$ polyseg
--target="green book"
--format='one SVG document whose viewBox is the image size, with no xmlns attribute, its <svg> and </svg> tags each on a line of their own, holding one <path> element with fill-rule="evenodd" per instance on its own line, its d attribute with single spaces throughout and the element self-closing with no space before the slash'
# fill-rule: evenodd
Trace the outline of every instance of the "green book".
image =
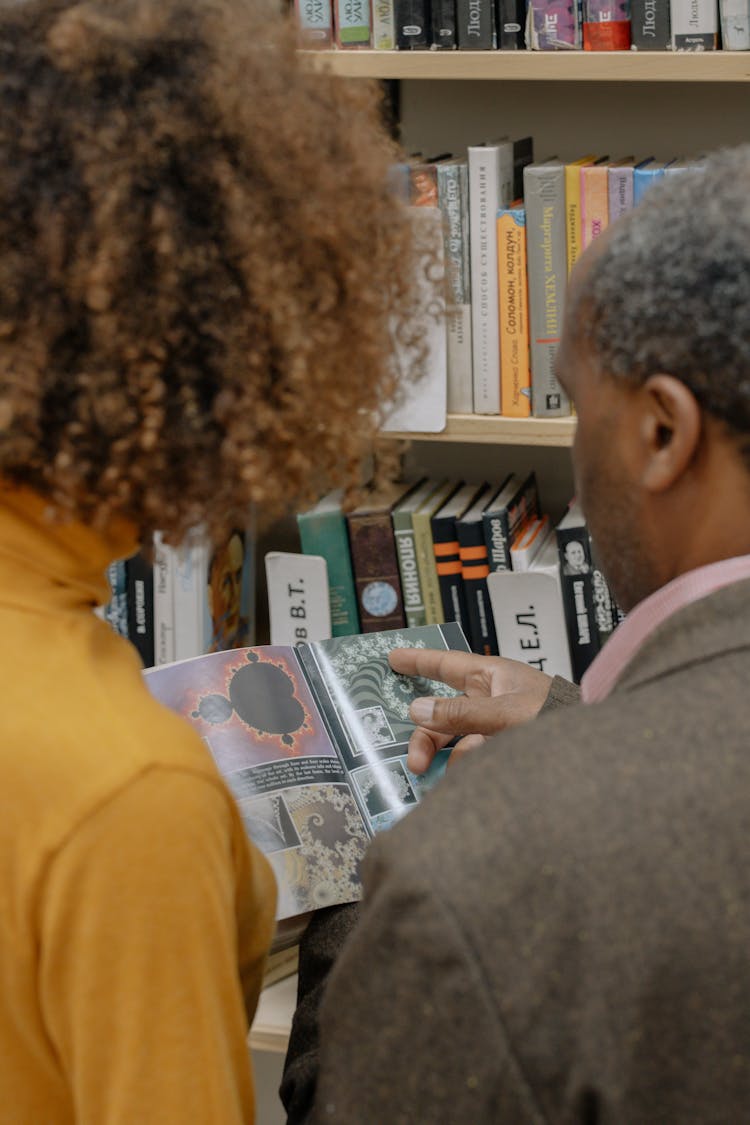
<svg viewBox="0 0 750 1125">
<path fill-rule="evenodd" d="M 446 480 L 441 482 L 433 482 L 433 490 L 412 515 L 415 549 L 427 624 L 438 624 L 444 621 L 443 609 L 432 539 L 431 518 L 459 486 L 459 481 Z"/>
<path fill-rule="evenodd" d="M 413 519 L 413 514 L 436 489 L 438 482 L 430 479 L 423 479 L 412 490 L 393 510 L 392 517 L 407 627 L 417 627 L 427 624 L 425 605 L 417 559 Z"/>
<path fill-rule="evenodd" d="M 327 563 L 332 635 L 336 637 L 360 633 L 360 626 L 350 552 L 346 518 L 341 510 L 342 493 L 340 489 L 326 495 L 312 508 L 296 515 L 303 554 L 322 556 Z"/>
</svg>

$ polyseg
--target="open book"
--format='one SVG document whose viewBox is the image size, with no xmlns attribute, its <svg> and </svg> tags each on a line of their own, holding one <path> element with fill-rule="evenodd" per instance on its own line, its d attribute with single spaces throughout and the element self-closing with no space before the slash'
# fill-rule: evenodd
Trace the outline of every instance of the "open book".
<svg viewBox="0 0 750 1125">
<path fill-rule="evenodd" d="M 405 814 L 444 772 L 447 750 L 438 755 L 426 775 L 413 775 L 406 765 L 407 744 L 414 727 L 407 714 L 411 701 L 421 695 L 454 695 L 453 689 L 433 681 L 396 675 L 388 664 L 388 652 L 397 647 L 469 650 L 461 629 L 454 623 L 335 638 L 296 646 L 264 646 L 219 652 L 147 670 L 144 675 L 151 694 L 189 721 L 203 738 L 238 803 L 248 834 L 272 863 L 279 889 L 277 918 L 280 923 L 325 906 L 354 901 L 360 897 L 359 867 L 369 838 Z M 295 925 L 279 928 L 281 932 L 293 936 Z"/>
</svg>

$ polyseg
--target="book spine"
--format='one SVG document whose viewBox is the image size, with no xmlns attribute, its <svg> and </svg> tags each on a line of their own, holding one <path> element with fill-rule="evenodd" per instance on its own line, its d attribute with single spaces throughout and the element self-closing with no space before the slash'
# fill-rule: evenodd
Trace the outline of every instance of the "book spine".
<svg viewBox="0 0 750 1125">
<path fill-rule="evenodd" d="M 460 625 L 466 636 L 470 636 L 466 598 L 461 571 L 462 567 L 455 518 L 435 516 L 431 522 L 433 545 L 445 623 L 455 621 Z"/>
<path fill-rule="evenodd" d="M 318 513 L 314 511 L 297 514 L 297 520 L 303 554 L 322 556 L 327 562 L 332 637 L 356 634 L 360 632 L 356 593 L 351 561 L 346 520 L 341 511 Z"/>
<path fill-rule="evenodd" d="M 503 414 L 512 417 L 529 417 L 531 410 L 531 383 L 529 359 L 528 291 L 525 213 L 522 207 L 499 211 L 497 221 L 498 265 L 498 306 L 500 342 L 501 398 Z"/>
<path fill-rule="evenodd" d="M 372 43 L 374 49 L 383 50 L 394 50 L 396 46 L 394 0 L 372 0 Z"/>
<path fill-rule="evenodd" d="M 717 0 L 670 0 L 670 18 L 673 49 L 679 51 L 699 51 L 716 50 L 718 46 L 718 7 Z"/>
<path fill-rule="evenodd" d="M 564 176 L 565 194 L 566 238 L 566 252 L 567 270 L 569 274 L 579 257 L 582 249 L 581 214 L 581 166 L 577 164 L 567 164 L 565 168 Z"/>
<path fill-rule="evenodd" d="M 294 0 L 294 5 L 299 31 L 300 44 L 304 47 L 332 48 L 333 44 L 333 22 L 331 0 Z"/>
<path fill-rule="evenodd" d="M 127 560 L 126 569 L 128 627 L 128 636 L 138 651 L 144 667 L 152 667 L 155 661 L 154 604 L 154 567 L 139 553 Z"/>
<path fill-rule="evenodd" d="M 496 11 L 497 45 L 500 50 L 517 50 L 526 48 L 524 30 L 526 11 L 525 0 L 497 0 Z"/>
<path fill-rule="evenodd" d="M 469 250 L 468 184 L 468 165 L 463 164 L 437 164 L 438 190 L 438 203 L 444 218 L 444 243 L 449 302 L 447 318 L 447 408 L 449 413 L 473 413 L 472 343 Z"/>
<path fill-rule="evenodd" d="M 557 540 L 560 563 L 563 604 L 570 651 L 573 678 L 578 684 L 600 648 L 594 605 L 592 564 L 588 536 L 585 526 L 557 529 Z M 566 549 L 571 541 L 580 544 L 585 560 L 585 571 L 571 571 L 566 559 Z"/>
<path fill-rule="evenodd" d="M 668 50 L 672 48 L 671 34 L 669 0 L 631 0 L 631 49 L 640 51 L 661 50 Z"/>
<path fill-rule="evenodd" d="M 549 675 L 559 675 L 569 680 L 572 674 L 559 574 L 559 569 L 540 573 L 533 570 L 519 573 L 510 571 L 491 575 L 488 582 L 499 644 L 499 653 L 504 657 L 520 661 Z"/>
<path fill-rule="evenodd" d="M 427 49 L 430 44 L 430 33 L 428 0 L 394 0 L 395 24 L 397 49 L 404 50 Z"/>
<path fill-rule="evenodd" d="M 406 624 L 409 628 L 427 624 L 427 620 L 417 559 L 412 513 L 403 511 L 393 513 L 393 525 Z"/>
<path fill-rule="evenodd" d="M 588 165 L 580 168 L 581 192 L 581 210 L 582 242 L 584 250 L 608 225 L 608 167 L 604 165 Z"/>
<path fill-rule="evenodd" d="M 455 0 L 431 0 L 430 4 L 431 30 L 431 45 L 433 49 L 442 50 L 446 49 L 451 50 L 456 49 L 457 44 L 456 21 L 456 5 Z"/>
<path fill-rule="evenodd" d="M 496 217 L 498 208 L 510 205 L 513 179 L 512 145 L 503 143 L 499 145 L 469 147 L 470 252 L 472 305 L 472 340 L 474 395 L 474 412 L 481 414 L 499 414 L 501 410 L 498 305 Z"/>
<path fill-rule="evenodd" d="M 529 291 L 529 314 L 531 353 L 532 413 L 537 417 L 557 416 L 570 414 L 569 402 L 556 377 L 554 364 L 561 333 L 567 266 L 565 217 L 564 169 L 562 165 L 530 165 L 525 170 L 524 175 L 527 233 L 527 260 Z"/>
<path fill-rule="evenodd" d="M 579 0 L 568 0 L 562 4 L 557 0 L 529 0 L 527 9 L 526 32 L 526 40 L 532 50 L 580 50 L 582 45 L 581 30 L 581 13 Z"/>
<path fill-rule="evenodd" d="M 186 542 L 175 551 L 173 577 L 174 635 L 174 660 L 180 660 L 202 655 L 206 650 L 206 639 L 207 629 L 205 599 L 209 549 L 207 544 L 200 542 Z"/>
<path fill-rule="evenodd" d="M 128 637 L 127 585 L 126 578 L 126 564 L 124 560 L 118 560 L 111 563 L 107 569 L 107 577 L 110 588 L 110 598 L 108 602 L 103 608 L 103 618 L 115 632 L 124 637 Z"/>
<path fill-rule="evenodd" d="M 489 574 L 488 553 L 481 522 L 465 523 L 459 520 L 457 526 L 461 572 L 467 609 L 468 633 L 472 650 L 477 654 L 490 655 L 498 653 L 498 645 L 487 585 L 487 579 Z"/>
<path fill-rule="evenodd" d="M 746 0 L 719 0 L 721 32 L 723 49 L 742 51 L 750 50 L 750 3 Z"/>
<path fill-rule="evenodd" d="M 510 552 L 510 530 L 508 509 L 504 508 L 491 512 L 485 512 L 483 516 L 483 531 L 488 554 L 488 564 L 491 572 L 510 569 L 511 565 Z"/>
<path fill-rule="evenodd" d="M 347 516 L 353 570 L 362 633 L 374 632 L 405 627 L 405 618 L 393 527 L 390 511 L 354 513 Z"/>
<path fill-rule="evenodd" d="M 608 168 L 608 213 L 610 224 L 633 207 L 633 166 L 616 166 Z"/>
<path fill-rule="evenodd" d="M 174 548 L 164 543 L 161 532 L 154 533 L 154 622 L 155 644 L 155 664 L 159 665 L 169 663 L 175 660 L 174 635 L 173 566 Z"/>
<path fill-rule="evenodd" d="M 456 0 L 457 44 L 459 49 L 468 50 L 492 50 L 496 45 L 494 10 L 494 0 Z"/>
<path fill-rule="evenodd" d="M 348 49 L 368 48 L 371 43 L 371 17 L 369 0 L 335 0 L 334 14 L 335 36 L 336 43 L 339 48 Z"/>
<path fill-rule="evenodd" d="M 631 41 L 630 0 L 584 0 L 583 35 L 583 50 L 598 51 L 612 51 L 629 49 Z"/>
<path fill-rule="evenodd" d="M 425 606 L 426 624 L 440 624 L 444 622 L 442 602 L 433 546 L 430 517 L 427 513 L 415 512 L 412 519 L 417 562 Z"/>
<path fill-rule="evenodd" d="M 659 166 L 652 166 L 648 165 L 641 168 L 637 167 L 634 169 L 633 188 L 633 202 L 634 206 L 638 204 L 650 187 L 654 184 L 663 176 L 664 172 L 663 168 Z"/>
</svg>

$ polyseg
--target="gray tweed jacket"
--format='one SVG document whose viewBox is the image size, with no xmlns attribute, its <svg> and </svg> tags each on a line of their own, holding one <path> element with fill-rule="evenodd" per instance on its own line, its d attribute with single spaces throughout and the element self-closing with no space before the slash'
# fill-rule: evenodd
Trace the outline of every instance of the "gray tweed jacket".
<svg viewBox="0 0 750 1125">
<path fill-rule="evenodd" d="M 416 811 L 371 846 L 366 863 L 364 901 L 360 909 L 346 907 L 315 918 L 303 950 L 300 1006 L 281 1091 L 290 1120 L 371 1125 L 458 1125 L 563 1123 L 637 1125 L 731 1124 L 750 1121 L 750 582 L 742 582 L 687 607 L 662 625 L 643 646 L 605 703 L 553 708 L 530 725 L 508 732 L 459 765 Z M 320 1007 L 319 1041 L 315 1015 L 328 968 L 343 941 Z"/>
</svg>

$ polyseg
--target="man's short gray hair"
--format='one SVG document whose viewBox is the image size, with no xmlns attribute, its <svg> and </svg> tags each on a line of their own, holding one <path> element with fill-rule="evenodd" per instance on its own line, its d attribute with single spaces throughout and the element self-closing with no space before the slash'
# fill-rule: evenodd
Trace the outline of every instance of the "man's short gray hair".
<svg viewBox="0 0 750 1125">
<path fill-rule="evenodd" d="M 631 215 L 611 231 L 608 242 L 583 279 L 575 304 L 587 313 L 580 323 L 604 373 L 638 383 L 659 372 L 673 375 L 688 386 L 703 408 L 741 433 L 750 434 L 750 144 L 712 155 L 700 169 L 666 177 L 652 189 Z"/>
</svg>

